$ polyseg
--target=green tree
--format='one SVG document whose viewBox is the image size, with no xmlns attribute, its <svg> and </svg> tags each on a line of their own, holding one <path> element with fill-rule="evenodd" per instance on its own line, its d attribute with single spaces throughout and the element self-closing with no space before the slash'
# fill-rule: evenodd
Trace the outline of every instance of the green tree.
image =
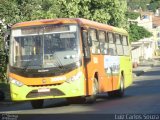
<svg viewBox="0 0 160 120">
<path fill-rule="evenodd" d="M 61 4 L 60 6 L 59 1 L 55 0 L 41 0 L 41 3 L 40 1 L 37 7 L 37 10 L 33 13 L 32 14 L 32 20 L 39 19 L 45 19 L 58 18 L 58 17 L 61 13 Z"/>
<path fill-rule="evenodd" d="M 144 11 L 148 10 L 148 5 L 150 4 L 151 0 L 127 0 L 127 2 L 128 8 L 132 10 L 141 9 Z"/>
<path fill-rule="evenodd" d="M 126 15 L 126 17 L 133 20 L 137 19 L 140 15 L 140 13 L 136 12 L 127 12 Z"/>
<path fill-rule="evenodd" d="M 119 27 L 126 28 L 127 26 L 127 19 L 125 13 L 126 15 L 127 8 L 127 4 L 126 0 L 117 0 L 111 1 L 113 0 L 107 0 L 111 3 L 107 6 L 109 9 L 109 13 L 111 17 L 111 18 L 108 22 L 109 24 Z"/>
<path fill-rule="evenodd" d="M 152 36 L 152 33 L 148 31 L 144 28 L 140 26 L 138 26 L 135 24 L 131 24 L 129 30 L 130 41 L 133 42 L 140 40 L 140 39 L 147 38 Z"/>
<path fill-rule="evenodd" d="M 154 13 L 158 7 L 159 9 L 160 4 L 160 0 L 151 0 L 149 7 L 149 9 L 153 11 Z"/>
<path fill-rule="evenodd" d="M 19 18 L 18 13 L 20 12 L 18 8 L 17 7 L 16 3 L 14 1 L 10 0 L 0 0 L 0 12 L 1 10 L 0 14 L 0 18 L 2 21 L 3 19 L 6 24 L 10 23 L 11 24 L 17 22 L 18 22 Z"/>
</svg>

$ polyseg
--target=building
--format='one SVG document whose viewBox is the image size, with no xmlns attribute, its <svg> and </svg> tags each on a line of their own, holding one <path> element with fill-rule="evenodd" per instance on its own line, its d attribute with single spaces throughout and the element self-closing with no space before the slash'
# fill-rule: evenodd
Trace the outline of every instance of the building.
<svg viewBox="0 0 160 120">
<path fill-rule="evenodd" d="M 156 54 L 156 51 L 158 47 L 158 43 L 160 47 L 160 40 L 159 38 L 159 43 L 156 41 L 158 41 L 158 40 L 157 36 L 159 35 L 160 37 L 160 33 L 159 31 L 160 29 L 158 29 L 157 24 L 158 26 L 160 25 L 160 21 L 159 21 L 154 19 L 158 19 L 160 20 L 160 18 L 156 18 L 154 17 L 154 13 L 152 12 L 144 12 L 140 11 L 140 16 L 135 20 L 130 20 L 129 18 L 129 22 L 132 23 L 134 23 L 145 28 L 147 30 L 151 32 L 152 32 L 153 36 L 149 38 L 145 38 L 140 40 L 136 42 L 132 42 L 131 45 L 132 49 L 131 50 L 132 56 L 132 60 L 133 64 L 138 64 L 142 61 L 145 60 L 149 60 L 153 58 L 153 56 L 157 55 Z M 158 23 L 155 23 L 156 20 Z"/>
</svg>

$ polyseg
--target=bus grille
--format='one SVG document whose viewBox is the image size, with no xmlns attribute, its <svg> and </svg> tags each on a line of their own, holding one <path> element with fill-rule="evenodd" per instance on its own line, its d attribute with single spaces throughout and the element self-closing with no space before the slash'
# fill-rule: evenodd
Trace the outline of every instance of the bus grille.
<svg viewBox="0 0 160 120">
<path fill-rule="evenodd" d="M 45 85 L 47 84 L 43 85 L 28 85 L 28 87 L 45 87 L 54 86 L 61 85 L 63 83 L 58 83 L 56 84 L 51 84 Z"/>
<path fill-rule="evenodd" d="M 52 89 L 48 92 L 41 92 L 41 93 L 37 91 L 39 90 L 34 90 L 29 93 L 28 93 L 26 97 L 29 98 L 41 97 L 52 96 L 60 96 L 65 95 L 63 92 L 57 89 Z"/>
</svg>

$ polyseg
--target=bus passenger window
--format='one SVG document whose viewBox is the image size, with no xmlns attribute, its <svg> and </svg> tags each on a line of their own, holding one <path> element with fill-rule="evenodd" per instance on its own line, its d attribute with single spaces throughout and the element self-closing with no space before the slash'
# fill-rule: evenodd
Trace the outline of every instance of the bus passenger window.
<svg viewBox="0 0 160 120">
<path fill-rule="evenodd" d="M 107 54 L 107 51 L 108 45 L 109 44 L 105 43 L 105 32 L 103 31 L 99 31 L 99 37 L 100 45 L 101 53 L 103 54 Z"/>
<path fill-rule="evenodd" d="M 90 29 L 89 36 L 89 37 L 92 41 L 92 53 L 96 54 L 100 54 L 99 42 L 97 38 L 96 30 L 92 29 L 91 31 Z"/>
<path fill-rule="evenodd" d="M 124 55 L 130 55 L 130 52 L 128 42 L 127 36 L 123 36 L 122 41 L 124 51 Z"/>
<path fill-rule="evenodd" d="M 116 55 L 117 53 L 116 52 L 116 48 L 113 35 L 112 33 L 108 33 L 109 41 L 109 50 L 108 48 L 109 55 Z"/>
<path fill-rule="evenodd" d="M 116 40 L 116 44 L 117 52 L 118 55 L 123 55 L 123 48 L 121 40 L 121 36 L 118 34 L 115 35 Z"/>
</svg>

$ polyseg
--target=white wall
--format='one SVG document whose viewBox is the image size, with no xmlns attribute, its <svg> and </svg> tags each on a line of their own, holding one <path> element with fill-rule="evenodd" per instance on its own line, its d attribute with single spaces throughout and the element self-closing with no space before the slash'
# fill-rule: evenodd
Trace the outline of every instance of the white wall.
<svg viewBox="0 0 160 120">
<path fill-rule="evenodd" d="M 142 51 L 141 47 L 138 48 L 131 51 L 132 55 L 132 63 L 138 63 L 139 65 L 140 61 L 139 58 L 140 58 Z"/>
<path fill-rule="evenodd" d="M 137 62 L 135 63 L 140 63 L 140 59 L 144 59 L 147 60 L 152 59 L 154 54 L 154 46 L 153 48 L 154 44 L 152 41 L 145 41 L 141 40 L 143 41 L 135 42 L 131 43 L 131 46 L 140 46 L 138 48 L 134 49 L 131 51 L 132 55 L 132 62 L 134 63 Z"/>
</svg>

